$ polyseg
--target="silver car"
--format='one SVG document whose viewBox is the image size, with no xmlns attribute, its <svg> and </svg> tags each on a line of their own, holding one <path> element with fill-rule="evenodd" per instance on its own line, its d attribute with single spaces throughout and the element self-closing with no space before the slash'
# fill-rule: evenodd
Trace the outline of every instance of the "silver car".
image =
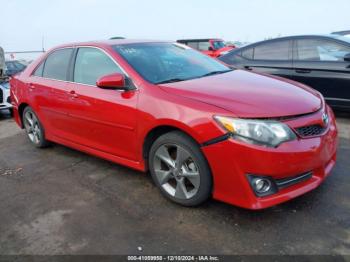
<svg viewBox="0 0 350 262">
<path fill-rule="evenodd" d="M 10 111 L 12 115 L 12 105 L 10 99 L 10 86 L 8 80 L 8 79 L 5 75 L 5 61 L 4 52 L 2 48 L 0 46 L 0 111 L 3 110 L 10 110 Z"/>
<path fill-rule="evenodd" d="M 10 99 L 10 87 L 9 82 L 0 82 L 0 110 L 10 110 L 11 114 L 12 112 L 12 105 Z"/>
</svg>

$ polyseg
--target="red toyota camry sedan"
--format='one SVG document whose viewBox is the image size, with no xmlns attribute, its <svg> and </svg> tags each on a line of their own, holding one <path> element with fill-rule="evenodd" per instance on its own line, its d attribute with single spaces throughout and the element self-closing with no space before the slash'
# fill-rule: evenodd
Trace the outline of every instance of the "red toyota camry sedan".
<svg viewBox="0 0 350 262">
<path fill-rule="evenodd" d="M 142 171 L 149 170 L 155 183 L 166 198 L 186 206 L 198 205 L 210 197 L 248 209 L 261 209 L 292 199 L 317 187 L 329 174 L 336 161 L 337 131 L 334 115 L 319 92 L 298 83 L 278 78 L 230 68 L 221 63 L 186 46 L 177 43 L 165 42 L 125 40 L 111 40 L 102 42 L 91 42 L 62 45 L 49 51 L 25 70 L 11 80 L 11 95 L 16 123 L 25 130 L 29 140 L 37 147 L 44 147 L 54 142 Z"/>
</svg>

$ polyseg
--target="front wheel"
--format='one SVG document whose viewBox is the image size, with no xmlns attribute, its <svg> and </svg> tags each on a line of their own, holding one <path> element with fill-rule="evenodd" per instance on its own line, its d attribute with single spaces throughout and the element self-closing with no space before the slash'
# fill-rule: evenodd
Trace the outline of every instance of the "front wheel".
<svg viewBox="0 0 350 262">
<path fill-rule="evenodd" d="M 31 142 L 37 147 L 41 148 L 46 147 L 50 144 L 49 143 L 45 138 L 45 133 L 44 129 L 37 116 L 34 112 L 31 107 L 30 108 L 29 106 L 24 109 L 23 114 L 23 118 L 22 116 L 24 126 L 28 137 Z"/>
<path fill-rule="evenodd" d="M 212 179 L 209 166 L 197 143 L 191 138 L 182 132 L 174 131 L 161 136 L 154 143 L 151 148 L 149 156 L 149 165 L 151 174 L 154 181 L 161 191 L 164 196 L 176 203 L 186 206 L 195 206 L 200 204 L 207 200 L 211 195 L 212 183 Z"/>
</svg>

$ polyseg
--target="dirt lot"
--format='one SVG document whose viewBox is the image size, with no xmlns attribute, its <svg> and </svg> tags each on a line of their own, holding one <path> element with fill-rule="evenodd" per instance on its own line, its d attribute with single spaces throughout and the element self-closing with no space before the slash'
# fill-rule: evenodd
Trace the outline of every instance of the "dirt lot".
<svg viewBox="0 0 350 262">
<path fill-rule="evenodd" d="M 337 164 L 330 177 L 316 190 L 287 203 L 259 212 L 248 211 L 212 200 L 198 208 L 184 208 L 165 200 L 151 181 L 150 176 L 58 145 L 42 150 L 34 148 L 27 139 L 23 131 L 19 129 L 8 115 L 0 114 L 0 254 L 170 254 L 200 253 L 223 254 L 350 254 L 350 114 L 338 114 L 338 121 L 340 129 L 340 139 Z"/>
</svg>

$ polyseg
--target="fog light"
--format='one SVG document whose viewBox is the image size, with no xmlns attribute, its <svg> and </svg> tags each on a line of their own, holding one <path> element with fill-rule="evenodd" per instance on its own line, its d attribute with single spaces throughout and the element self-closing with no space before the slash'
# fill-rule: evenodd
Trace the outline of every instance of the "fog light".
<svg viewBox="0 0 350 262">
<path fill-rule="evenodd" d="M 271 189 L 271 182 L 267 179 L 259 178 L 257 178 L 253 180 L 253 186 L 255 187 L 255 191 L 258 193 L 265 193 Z"/>
<path fill-rule="evenodd" d="M 249 181 L 253 190 L 256 195 L 260 197 L 265 196 L 276 193 L 278 190 L 273 179 L 269 177 L 256 176 L 252 175 L 248 175 Z"/>
</svg>

